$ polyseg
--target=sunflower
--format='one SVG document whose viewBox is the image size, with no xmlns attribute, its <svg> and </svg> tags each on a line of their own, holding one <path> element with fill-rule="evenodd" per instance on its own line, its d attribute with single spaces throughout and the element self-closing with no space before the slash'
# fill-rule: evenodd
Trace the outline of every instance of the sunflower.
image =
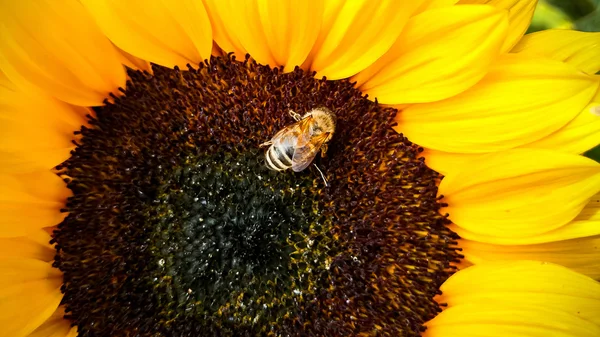
<svg viewBox="0 0 600 337">
<path fill-rule="evenodd" d="M 600 164 L 580 155 L 600 140 L 600 33 L 551 30 L 525 35 L 537 1 L 492 0 L 220 1 L 4 0 L 0 12 L 0 210 L 0 337 L 134 336 L 600 336 Z M 324 107 L 336 114 L 336 129 L 327 151 L 301 172 L 267 170 L 261 145 L 295 120 L 290 111 L 301 113 Z"/>
</svg>

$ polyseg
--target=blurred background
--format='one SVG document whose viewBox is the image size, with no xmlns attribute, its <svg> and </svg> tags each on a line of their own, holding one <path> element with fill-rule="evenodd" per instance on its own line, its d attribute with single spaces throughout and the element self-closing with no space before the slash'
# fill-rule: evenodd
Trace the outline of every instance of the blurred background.
<svg viewBox="0 0 600 337">
<path fill-rule="evenodd" d="M 537 8 L 533 18 L 531 26 L 528 32 L 532 32 L 540 30 L 553 28 L 562 29 L 571 29 L 583 31 L 597 32 L 600 31 L 600 12 L 598 8 L 600 4 L 600 0 L 539 0 Z"/>
<path fill-rule="evenodd" d="M 545 29 L 572 29 L 581 31 L 596 32 L 600 32 L 600 0 L 539 0 L 532 22 L 528 32 L 533 32 Z M 587 156 L 600 162 L 600 145 L 586 153 Z"/>
</svg>

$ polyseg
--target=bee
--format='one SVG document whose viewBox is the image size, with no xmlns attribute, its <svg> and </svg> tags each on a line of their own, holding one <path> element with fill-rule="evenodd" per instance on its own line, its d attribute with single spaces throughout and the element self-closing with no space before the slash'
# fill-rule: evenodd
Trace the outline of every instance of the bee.
<svg viewBox="0 0 600 337">
<path fill-rule="evenodd" d="M 295 172 L 299 172 L 307 168 L 313 161 L 316 156 L 319 152 L 324 157 L 328 148 L 328 143 L 333 136 L 335 130 L 336 122 L 335 116 L 329 109 L 323 108 L 316 108 L 302 116 L 291 110 L 289 113 L 296 122 L 285 127 L 274 135 L 272 139 L 259 145 L 262 146 L 270 146 L 265 153 L 266 166 L 271 170 L 280 171 L 286 170 L 290 168 Z M 315 166 L 320 173 L 327 187 L 327 182 L 322 172 L 315 164 Z"/>
</svg>

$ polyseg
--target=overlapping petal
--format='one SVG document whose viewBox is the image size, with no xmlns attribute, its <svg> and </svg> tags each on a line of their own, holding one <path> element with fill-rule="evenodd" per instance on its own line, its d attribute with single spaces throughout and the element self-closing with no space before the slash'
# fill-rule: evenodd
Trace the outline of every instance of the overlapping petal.
<svg viewBox="0 0 600 337">
<path fill-rule="evenodd" d="M 445 201 L 450 205 L 442 211 L 448 212 L 452 221 L 460 228 L 481 235 L 510 238 L 528 237 L 542 234 L 557 229 L 573 220 L 600 189 L 600 164 L 581 156 L 536 149 L 515 149 L 485 156 L 470 162 L 460 172 L 446 176 L 439 185 L 439 193 L 445 196 Z"/>
<path fill-rule="evenodd" d="M 50 263 L 34 259 L 10 259 L 0 260 L 0 327 L 0 337 L 26 337 L 45 322 L 56 310 L 62 298 L 60 289 L 62 282 L 62 275 L 60 271 L 52 267 Z"/>
<path fill-rule="evenodd" d="M 408 107 L 398 115 L 398 131 L 404 133 L 412 141 L 430 149 L 452 153 L 484 153 L 508 149 L 530 143 L 547 136 L 563 127 L 576 117 L 590 102 L 598 90 L 599 79 L 582 73 L 562 62 L 548 59 L 532 58 L 526 55 L 508 54 L 499 59 L 481 81 L 467 91 L 446 100 L 425 104 L 416 104 Z"/>
<path fill-rule="evenodd" d="M 185 69 L 187 63 L 195 65 L 210 57 L 212 49 L 212 30 L 208 15 L 202 2 L 191 0 L 169 1 L 164 0 L 154 1 L 133 0 L 129 1 L 105 0 L 81 0 L 98 25 L 110 40 L 121 49 L 139 58 L 168 67 L 178 66 Z"/>
<path fill-rule="evenodd" d="M 215 33 L 215 41 L 227 52 L 234 52 L 238 58 L 243 58 L 244 54 L 248 53 L 259 63 L 275 66 L 284 66 L 284 71 L 289 72 L 304 62 L 309 54 L 319 34 L 321 26 L 321 20 L 325 6 L 325 1 L 303 1 L 299 0 L 283 1 L 248 0 L 235 3 L 224 1 L 205 0 Z"/>
<path fill-rule="evenodd" d="M 48 170 L 18 175 L 0 175 L 0 237 L 13 237 L 26 236 L 30 233 L 35 232 L 45 227 L 54 226 L 61 222 L 65 215 L 59 211 L 63 207 L 70 192 L 60 178 Z"/>
<path fill-rule="evenodd" d="M 530 148 L 549 149 L 561 152 L 576 154 L 580 154 L 598 145 L 600 141 L 600 100 L 596 100 L 588 105 L 572 120 L 563 127 L 547 136 L 533 142 L 518 147 L 520 148 Z M 426 159 L 427 165 L 438 172 L 447 175 L 461 170 L 464 166 L 474 159 L 483 155 L 475 153 L 454 153 L 441 151 L 425 148 L 421 155 Z"/>
<path fill-rule="evenodd" d="M 443 7 L 448 7 L 453 5 L 457 3 L 459 1 L 457 0 L 430 0 L 424 2 L 415 13 L 420 13 L 431 9 Z"/>
<path fill-rule="evenodd" d="M 573 220 L 558 228 L 538 235 L 521 237 L 502 237 L 471 232 L 453 224 L 449 227 L 455 232 L 459 234 L 463 239 L 491 244 L 504 245 L 532 245 L 544 243 L 549 243 L 580 238 L 591 237 L 600 235 L 600 194 L 595 194 L 588 202 L 583 209 Z"/>
<path fill-rule="evenodd" d="M 78 1 L 70 0 L 25 0 L 21 1 L 3 0 L 0 4 L 2 9 L 0 13 L 0 70 L 15 84 L 28 90 L 33 86 L 72 104 L 84 106 L 100 106 L 108 94 L 125 85 L 125 73 L 117 52 L 110 42 L 100 31 Z"/>
<path fill-rule="evenodd" d="M 525 33 L 531 22 L 538 0 L 460 0 L 458 4 L 486 4 L 494 6 L 497 8 L 507 10 L 509 14 L 509 28 L 507 36 L 502 47 L 502 51 L 508 51 L 518 42 Z"/>
<path fill-rule="evenodd" d="M 85 123 L 85 115 L 89 112 L 87 108 L 73 106 L 41 93 L 21 90 L 4 78 L 0 77 L 0 173 L 19 173 L 52 168 L 59 164 L 68 158 L 75 145 L 71 142 L 74 138 L 73 132 Z"/>
<path fill-rule="evenodd" d="M 598 247 L 600 244 L 600 236 L 589 237 L 530 245 L 497 245 L 468 240 L 461 240 L 459 244 L 463 250 L 463 254 L 466 262 L 473 264 L 480 264 L 486 261 L 503 261 L 528 260 L 545 261 L 561 265 L 577 272 L 588 276 L 595 279 L 600 279 L 600 251 Z"/>
<path fill-rule="evenodd" d="M 397 39 L 411 15 L 427 2 L 423 0 L 407 1 L 379 0 L 359 0 L 355 1 L 333 0 L 326 2 L 322 19 L 320 33 L 305 66 L 317 72 L 317 77 L 325 76 L 329 79 L 339 79 L 351 76 L 368 67 L 390 49 Z"/>
<path fill-rule="evenodd" d="M 36 230 L 36 231 L 29 233 L 28 236 L 8 238 L 0 238 L 0 259 L 15 258 L 30 258 L 49 262 L 53 260 L 56 252 L 54 248 L 49 243 L 51 239 L 50 235 L 44 230 Z"/>
<path fill-rule="evenodd" d="M 119 56 L 122 63 L 126 66 L 130 68 L 135 70 L 146 71 L 151 73 L 152 69 L 150 64 L 151 63 L 147 61 L 134 56 L 119 48 L 115 46 L 119 52 Z"/>
<path fill-rule="evenodd" d="M 238 60 L 243 60 L 247 52 L 237 36 L 237 26 L 238 22 L 233 19 L 239 3 L 235 3 L 230 0 L 202 0 L 209 17 L 212 29 L 213 37 L 215 43 L 226 52 L 233 52 Z"/>
<path fill-rule="evenodd" d="M 46 322 L 40 326 L 32 333 L 27 337 L 73 337 L 77 336 L 77 327 L 70 327 L 71 323 L 67 320 L 64 319 L 65 311 L 63 306 L 60 306 Z"/>
<path fill-rule="evenodd" d="M 520 260 L 526 259 L 550 262 L 564 266 L 595 279 L 600 279 L 600 225 L 600 194 L 595 194 L 575 219 L 561 227 L 551 231 L 538 235 L 526 237 L 502 237 L 476 234 L 454 225 L 450 228 L 461 236 L 459 244 L 465 257 L 462 264 L 467 265 L 484 263 L 485 261 Z"/>
<path fill-rule="evenodd" d="M 568 63 L 581 70 L 589 74 L 594 74 L 600 70 L 600 32 L 584 32 L 569 30 L 546 30 L 525 35 L 512 50 L 512 52 L 523 54 L 536 55 L 540 55 Z"/>
<path fill-rule="evenodd" d="M 361 91 L 383 103 L 390 104 L 416 103 L 438 101 L 455 95 L 469 88 L 483 77 L 496 57 L 505 38 L 507 26 L 506 13 L 491 6 L 477 5 L 440 8 L 427 11 L 410 19 L 401 35 L 388 52 L 367 69 L 353 77 Z"/>
<path fill-rule="evenodd" d="M 465 336 L 502 336 L 529 337 L 562 336 L 567 337 L 597 336 L 600 332 L 600 284 L 592 279 L 560 266 L 543 262 L 529 261 L 517 261 L 513 262 L 489 262 L 462 270 L 451 277 L 441 286 L 442 295 L 438 299 L 439 303 L 448 303 L 448 308 L 426 324 L 427 330 L 424 335 L 430 337 Z"/>
<path fill-rule="evenodd" d="M 544 138 L 538 140 L 528 144 L 523 145 L 522 147 L 535 148 L 556 149 L 555 150 L 568 153 L 580 154 L 596 146 L 600 143 L 600 99 L 586 106 L 575 118 L 562 128 Z"/>
</svg>

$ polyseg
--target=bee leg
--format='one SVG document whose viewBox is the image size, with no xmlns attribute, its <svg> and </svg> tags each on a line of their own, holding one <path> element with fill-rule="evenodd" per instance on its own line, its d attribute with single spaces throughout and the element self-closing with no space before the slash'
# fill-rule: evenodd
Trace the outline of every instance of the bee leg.
<svg viewBox="0 0 600 337">
<path fill-rule="evenodd" d="M 292 118 L 297 121 L 300 121 L 302 119 L 301 115 L 292 110 L 289 110 L 289 113 Z"/>
<path fill-rule="evenodd" d="M 326 187 L 328 186 L 328 184 L 324 174 L 323 173 L 315 163 L 312 164 L 315 166 L 315 167 L 319 172 L 324 182 Z"/>
<path fill-rule="evenodd" d="M 272 145 L 273 144 L 272 140 L 270 140 L 268 141 L 263 143 L 259 145 L 259 147 L 263 147 Z"/>
<path fill-rule="evenodd" d="M 321 147 L 321 157 L 326 157 L 326 153 L 328 149 L 328 144 L 323 144 Z"/>
</svg>

